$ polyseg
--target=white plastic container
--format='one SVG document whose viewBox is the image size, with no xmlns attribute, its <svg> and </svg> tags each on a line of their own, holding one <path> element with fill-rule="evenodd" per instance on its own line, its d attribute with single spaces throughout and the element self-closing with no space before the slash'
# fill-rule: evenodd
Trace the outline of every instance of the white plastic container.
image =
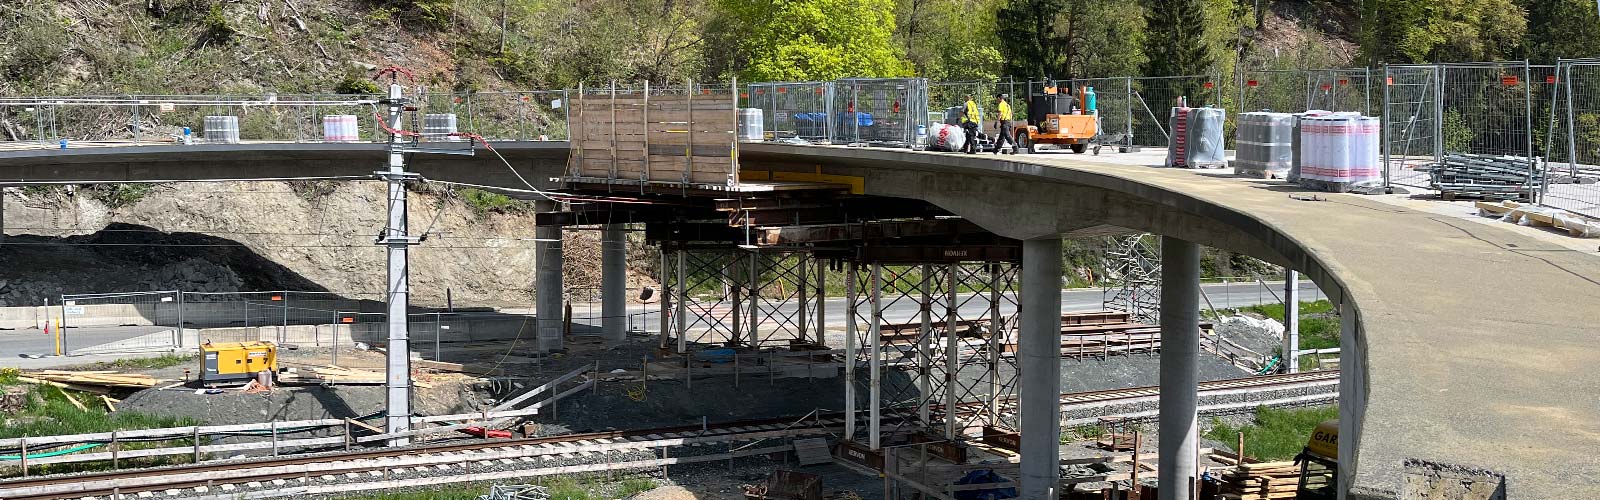
<svg viewBox="0 0 1600 500">
<path fill-rule="evenodd" d="M 324 132 L 324 142 L 354 142 L 360 140 L 356 115 L 326 115 L 323 120 Z"/>
<path fill-rule="evenodd" d="M 236 144 L 240 142 L 240 130 L 237 116 L 205 116 L 204 121 L 204 137 L 208 143 L 227 144 Z"/>
<path fill-rule="evenodd" d="M 446 114 L 424 114 L 423 119 L 422 135 L 424 140 L 458 142 L 463 138 L 449 135 L 458 132 L 457 123 L 457 115 L 452 113 Z"/>
<path fill-rule="evenodd" d="M 763 110 L 759 108 L 742 108 L 738 110 L 738 135 L 737 139 L 743 141 L 762 141 L 764 138 L 764 121 Z"/>
</svg>

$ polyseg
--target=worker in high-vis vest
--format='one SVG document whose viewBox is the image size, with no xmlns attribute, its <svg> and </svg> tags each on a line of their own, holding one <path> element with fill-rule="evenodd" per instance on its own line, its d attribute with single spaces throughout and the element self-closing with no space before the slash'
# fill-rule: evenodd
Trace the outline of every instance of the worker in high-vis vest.
<svg viewBox="0 0 1600 500">
<path fill-rule="evenodd" d="M 1009 143 L 1012 147 L 1011 154 L 1017 154 L 1017 143 L 1013 136 L 1013 111 L 1008 101 L 1009 95 L 1001 92 L 997 97 L 997 137 L 995 141 L 995 154 L 1001 154 L 1003 146 Z"/>
<path fill-rule="evenodd" d="M 976 153 L 977 138 L 981 122 L 981 115 L 978 106 L 973 99 L 972 93 L 966 95 L 966 100 L 963 112 L 961 116 L 961 126 L 966 134 L 966 142 L 962 151 L 969 154 Z"/>
</svg>

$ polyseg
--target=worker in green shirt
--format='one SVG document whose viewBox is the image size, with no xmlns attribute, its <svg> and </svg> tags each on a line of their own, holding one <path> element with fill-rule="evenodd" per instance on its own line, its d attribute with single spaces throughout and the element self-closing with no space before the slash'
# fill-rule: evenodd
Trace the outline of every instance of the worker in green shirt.
<svg viewBox="0 0 1600 500">
<path fill-rule="evenodd" d="M 1008 143 L 1012 146 L 1012 154 L 1017 154 L 1017 143 L 1013 136 L 1013 111 L 1008 101 L 1009 95 L 1001 92 L 997 97 L 997 137 L 995 141 L 995 151 L 997 155 L 1002 153 L 1001 148 Z"/>
<path fill-rule="evenodd" d="M 976 153 L 977 139 L 981 122 L 981 115 L 978 106 L 973 99 L 973 95 L 969 93 L 967 97 L 961 118 L 961 126 L 966 134 L 966 142 L 963 148 L 963 152 L 970 154 Z"/>
</svg>

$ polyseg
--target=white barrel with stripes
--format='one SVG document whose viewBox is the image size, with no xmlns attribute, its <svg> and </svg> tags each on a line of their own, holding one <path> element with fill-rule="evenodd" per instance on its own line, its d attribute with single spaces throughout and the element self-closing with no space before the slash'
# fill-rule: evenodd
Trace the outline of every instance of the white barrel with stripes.
<svg viewBox="0 0 1600 500">
<path fill-rule="evenodd" d="M 324 142 L 352 142 L 359 141 L 359 135 L 357 117 L 353 115 L 326 115 L 323 119 Z"/>
<path fill-rule="evenodd" d="M 449 135 L 458 132 L 457 123 L 457 115 L 453 113 L 430 114 L 423 115 L 422 135 L 424 140 L 431 141 L 462 141 L 461 137 Z"/>
<path fill-rule="evenodd" d="M 228 144 L 236 144 L 240 142 L 240 132 L 238 116 L 205 116 L 203 135 L 208 143 Z"/>
</svg>

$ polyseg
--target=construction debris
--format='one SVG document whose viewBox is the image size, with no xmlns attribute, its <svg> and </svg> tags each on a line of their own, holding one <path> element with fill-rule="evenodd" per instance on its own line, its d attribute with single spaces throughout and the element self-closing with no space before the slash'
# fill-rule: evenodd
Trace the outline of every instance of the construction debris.
<svg viewBox="0 0 1600 500">
<path fill-rule="evenodd" d="M 1528 157 L 1467 154 L 1447 154 L 1441 162 L 1427 164 L 1421 169 L 1429 172 L 1432 188 L 1438 190 L 1443 199 L 1469 198 L 1489 200 L 1500 200 L 1531 201 L 1533 190 L 1542 183 L 1542 166 Z"/>
<path fill-rule="evenodd" d="M 1293 462 L 1267 462 L 1265 463 L 1248 463 L 1235 467 L 1233 471 L 1225 472 L 1220 476 L 1220 498 L 1228 500 L 1261 500 L 1294 498 L 1298 488 L 1300 467 Z M 1322 478 L 1315 478 L 1311 481 L 1326 481 Z M 1313 482 L 1310 486 L 1319 486 Z"/>
<path fill-rule="evenodd" d="M 1497 203 L 1480 201 L 1475 204 L 1481 216 L 1498 218 L 1502 221 L 1526 226 L 1541 227 L 1549 227 L 1566 231 L 1570 236 L 1588 238 L 1600 238 L 1600 222 L 1556 209 L 1529 206 L 1513 201 L 1504 201 Z"/>
</svg>

